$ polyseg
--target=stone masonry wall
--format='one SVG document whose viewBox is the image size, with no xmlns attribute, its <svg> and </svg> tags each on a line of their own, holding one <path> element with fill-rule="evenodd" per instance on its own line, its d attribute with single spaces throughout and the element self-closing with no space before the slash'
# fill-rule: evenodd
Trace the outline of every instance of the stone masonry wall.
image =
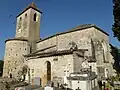
<svg viewBox="0 0 120 90">
<path fill-rule="evenodd" d="M 47 47 L 45 46 L 49 47 L 51 46 L 58 45 L 56 46 L 59 51 L 69 49 L 69 43 L 72 41 L 76 43 L 79 49 L 87 49 L 91 50 L 90 46 L 91 47 L 90 43 L 91 45 L 91 41 L 90 40 L 95 38 L 95 39 L 99 40 L 103 40 L 109 44 L 109 37 L 107 35 L 93 27 L 90 28 L 82 30 L 80 30 L 68 33 L 62 34 L 55 36 L 54 36 L 51 38 L 41 41 L 38 43 L 37 44 L 37 50 L 43 49 Z"/>
<path fill-rule="evenodd" d="M 56 50 L 60 51 L 63 50 L 69 50 L 70 46 L 69 47 L 69 43 L 73 41 L 74 42 L 77 44 L 79 50 L 80 49 L 88 49 L 89 51 L 90 52 L 86 54 L 91 55 L 91 42 L 89 37 L 91 37 L 91 38 L 95 36 L 95 35 L 94 31 L 95 33 L 95 28 L 90 28 L 88 29 L 82 30 L 69 33 L 58 35 L 48 39 L 41 41 L 38 43 L 37 44 L 37 50 L 40 50 L 45 48 L 48 47 L 56 45 Z"/>
<path fill-rule="evenodd" d="M 47 74 L 46 75 L 47 69 L 46 63 L 48 60 L 51 64 L 51 79 L 53 79 L 53 77 L 57 77 L 63 79 L 63 78 L 65 75 L 65 70 L 66 66 L 68 69 L 68 73 L 74 72 L 73 71 L 73 56 L 71 55 L 60 55 L 62 56 L 47 57 L 43 58 L 31 59 L 27 61 L 28 66 L 30 69 L 31 79 L 34 77 L 40 77 L 42 81 L 42 85 L 45 85 L 46 84 Z"/>
<path fill-rule="evenodd" d="M 8 42 L 7 40 L 5 49 L 4 62 L 4 70 L 3 75 L 4 77 L 9 76 L 10 72 L 15 78 L 17 75 L 16 73 L 18 69 L 17 66 L 22 65 L 24 62 L 24 56 L 22 55 L 25 55 L 29 53 L 30 51 L 30 47 L 28 42 L 26 41 L 12 40 L 9 41 Z"/>
<path fill-rule="evenodd" d="M 88 41 L 89 41 L 89 39 L 95 36 L 94 29 L 95 28 L 90 28 L 82 30 L 81 30 L 69 33 L 59 35 L 58 38 L 58 50 L 62 50 L 69 49 L 69 43 L 72 41 L 76 43 L 78 47 L 78 49 L 86 49 L 90 48 L 90 45 Z"/>
<path fill-rule="evenodd" d="M 32 50 L 30 51 L 34 52 L 36 49 L 36 43 L 40 38 L 40 23 L 41 13 L 40 13 L 37 11 L 31 8 L 29 9 L 23 13 L 19 16 L 17 18 L 16 33 L 15 37 L 18 38 L 23 38 L 27 39 L 30 43 L 31 44 L 31 48 Z M 36 21 L 34 21 L 34 14 L 36 14 Z"/>
<path fill-rule="evenodd" d="M 38 51 L 39 50 L 40 50 L 51 47 L 56 45 L 57 41 L 56 42 L 56 37 L 54 37 L 47 39 L 39 42 L 39 44 L 38 42 L 36 46 Z M 53 48 L 56 50 L 58 48 Z"/>
<path fill-rule="evenodd" d="M 44 46 L 48 46 L 57 45 L 56 47 L 58 51 L 67 50 L 71 49 L 70 48 L 69 43 L 73 41 L 74 42 L 77 44 L 79 50 L 80 49 L 88 49 L 88 52 L 85 53 L 86 56 L 92 56 L 92 51 L 91 42 L 91 38 L 94 42 L 94 40 L 100 42 L 102 44 L 103 42 L 103 45 L 100 50 L 96 50 L 98 49 L 94 50 L 97 52 L 95 52 L 96 58 L 97 63 L 92 64 L 92 61 L 90 65 L 93 66 L 94 72 L 95 70 L 97 74 L 97 68 L 98 64 L 100 66 L 105 66 L 103 65 L 107 66 L 104 68 L 108 68 L 108 67 L 112 68 L 111 62 L 113 62 L 112 58 L 111 60 L 110 57 L 109 42 L 109 36 L 105 34 L 99 30 L 93 27 L 91 28 L 90 28 L 82 30 L 72 32 L 58 35 L 48 39 L 42 41 L 37 44 L 38 50 L 44 48 L 46 47 Z M 100 47 L 96 45 L 98 44 L 95 44 L 95 47 Z M 105 52 L 104 54 L 103 50 L 104 48 Z M 104 59 L 103 55 L 106 55 Z M 103 54 L 98 54 L 101 53 Z M 106 62 L 108 63 L 105 63 Z"/>
<path fill-rule="evenodd" d="M 24 13 L 22 14 L 18 17 L 17 18 L 16 33 L 15 37 L 17 38 L 18 37 L 22 37 L 29 40 L 30 41 L 35 41 L 39 40 L 40 36 L 39 32 L 40 34 L 40 29 L 39 31 L 40 27 L 40 22 L 41 14 L 37 11 L 30 8 L 31 9 L 29 9 Z M 36 21 L 32 20 L 34 19 L 34 15 L 36 12 Z M 19 26 L 20 19 L 21 17 L 21 25 L 20 25 Z M 21 30 L 20 31 L 18 30 L 20 26 L 22 27 L 20 28 Z"/>
</svg>

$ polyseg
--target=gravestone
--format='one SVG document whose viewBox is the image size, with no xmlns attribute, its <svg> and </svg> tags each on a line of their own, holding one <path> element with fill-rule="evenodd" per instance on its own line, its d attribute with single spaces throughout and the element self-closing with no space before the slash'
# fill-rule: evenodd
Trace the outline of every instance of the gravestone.
<svg viewBox="0 0 120 90">
<path fill-rule="evenodd" d="M 39 85 L 37 86 L 41 85 L 41 81 L 40 77 L 34 77 L 32 80 L 32 85 Z"/>
<path fill-rule="evenodd" d="M 43 90 L 53 90 L 53 87 L 47 86 L 43 88 L 45 89 Z"/>
</svg>

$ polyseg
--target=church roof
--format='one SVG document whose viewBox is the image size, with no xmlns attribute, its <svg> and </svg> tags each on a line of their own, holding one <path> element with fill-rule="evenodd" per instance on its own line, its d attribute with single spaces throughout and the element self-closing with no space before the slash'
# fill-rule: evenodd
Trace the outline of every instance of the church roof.
<svg viewBox="0 0 120 90">
<path fill-rule="evenodd" d="M 12 39 L 8 39 L 4 42 L 6 43 L 8 41 L 14 41 L 12 40 L 21 41 L 27 41 L 28 43 L 28 40 L 23 38 L 16 38 Z"/>
<path fill-rule="evenodd" d="M 109 34 L 105 32 L 105 31 L 93 24 L 84 24 L 80 25 L 76 27 L 71 29 L 71 30 L 64 32 L 59 33 L 48 37 L 40 40 L 36 43 L 38 43 L 45 40 L 53 37 L 59 35 L 68 33 L 76 31 L 82 30 L 93 27 L 97 29 L 102 32 L 108 36 L 109 36 Z"/>
<path fill-rule="evenodd" d="M 22 37 L 19 37 L 15 38 L 11 39 L 13 38 L 9 39 L 8 39 L 4 42 L 6 43 L 8 41 L 24 41 L 28 42 L 28 40 Z"/>
<path fill-rule="evenodd" d="M 17 17 L 19 16 L 30 8 L 31 8 L 41 13 L 42 13 L 37 7 L 33 1 L 32 3 L 25 8 Z"/>
<path fill-rule="evenodd" d="M 45 52 L 37 53 L 33 53 L 26 55 L 23 56 L 28 57 L 35 57 L 33 56 L 37 57 L 36 56 L 39 58 L 46 57 L 54 56 L 65 55 L 71 54 L 75 51 L 77 50 L 72 51 L 70 50 L 64 50 L 62 51 L 55 51 Z M 89 49 L 78 49 L 78 51 L 87 51 Z M 80 57 L 85 57 L 82 55 L 80 55 Z"/>
</svg>

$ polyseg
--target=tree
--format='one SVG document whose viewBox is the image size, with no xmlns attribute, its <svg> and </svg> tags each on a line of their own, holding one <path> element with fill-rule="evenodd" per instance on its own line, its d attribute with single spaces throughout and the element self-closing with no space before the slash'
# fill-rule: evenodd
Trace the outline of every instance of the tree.
<svg viewBox="0 0 120 90">
<path fill-rule="evenodd" d="M 0 76 L 2 76 L 3 70 L 4 61 L 0 60 Z"/>
<path fill-rule="evenodd" d="M 115 69 L 117 74 L 119 74 L 120 72 L 120 49 L 117 49 L 119 48 L 112 46 L 110 43 L 111 49 L 111 53 L 113 57 L 113 58 L 115 61 L 114 60 L 113 68 Z"/>
<path fill-rule="evenodd" d="M 113 11 L 114 19 L 114 25 L 112 26 L 112 30 L 114 34 L 114 38 L 115 36 L 120 42 L 120 0 L 113 0 L 113 5 L 114 3 L 113 7 Z"/>
</svg>

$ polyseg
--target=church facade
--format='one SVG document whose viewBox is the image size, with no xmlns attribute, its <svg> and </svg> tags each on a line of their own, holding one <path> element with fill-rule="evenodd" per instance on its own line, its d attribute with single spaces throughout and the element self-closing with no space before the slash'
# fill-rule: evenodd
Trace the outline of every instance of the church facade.
<svg viewBox="0 0 120 90">
<path fill-rule="evenodd" d="M 47 82 L 56 80 L 59 83 L 63 83 L 65 82 L 64 77 L 69 77 L 70 73 L 79 72 L 84 68 L 91 68 L 93 72 L 95 72 L 98 76 L 98 78 L 106 78 L 114 75 L 114 71 L 112 65 L 114 62 L 113 58 L 110 52 L 109 39 L 109 34 L 108 34 L 94 24 L 87 24 L 81 25 L 71 29 L 71 30 L 53 35 L 44 39 L 40 39 L 40 20 L 42 13 L 35 5 L 36 4 L 32 3 L 22 12 L 17 16 L 16 34 L 14 39 L 9 39 L 5 41 L 5 49 L 4 62 L 4 66 L 3 77 L 7 77 L 10 76 L 16 78 L 20 78 L 18 77 L 24 73 L 25 73 L 25 79 L 30 82 L 32 82 L 33 78 L 38 77 L 40 78 L 41 82 L 42 85 L 46 85 Z"/>
</svg>

